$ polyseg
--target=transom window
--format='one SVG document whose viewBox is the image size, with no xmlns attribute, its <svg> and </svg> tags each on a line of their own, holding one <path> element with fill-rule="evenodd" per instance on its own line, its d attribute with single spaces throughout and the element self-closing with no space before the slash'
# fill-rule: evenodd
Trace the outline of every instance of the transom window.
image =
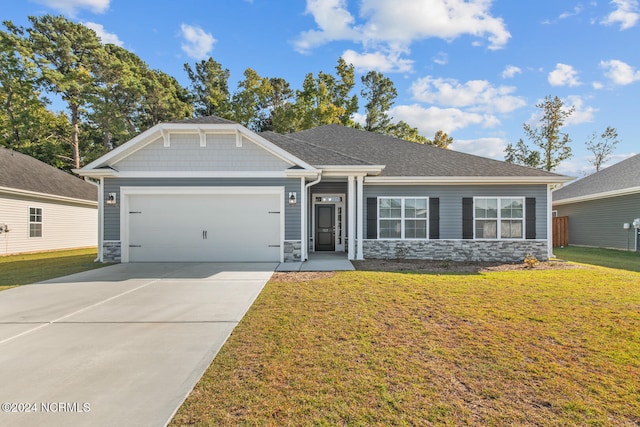
<svg viewBox="0 0 640 427">
<path fill-rule="evenodd" d="M 29 208 L 29 237 L 42 237 L 42 208 Z"/>
<path fill-rule="evenodd" d="M 427 227 L 428 223 L 428 198 L 424 197 L 413 198 L 405 197 L 378 197 L 378 238 L 383 239 L 426 239 L 428 235 Z"/>
<path fill-rule="evenodd" d="M 524 198 L 479 198 L 474 198 L 474 220 L 475 238 L 480 239 L 520 239 L 524 238 Z"/>
</svg>

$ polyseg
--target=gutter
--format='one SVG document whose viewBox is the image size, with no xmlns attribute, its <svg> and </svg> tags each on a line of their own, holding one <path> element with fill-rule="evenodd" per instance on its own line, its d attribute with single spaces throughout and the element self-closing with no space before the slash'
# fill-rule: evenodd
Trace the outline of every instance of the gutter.
<svg viewBox="0 0 640 427">
<path fill-rule="evenodd" d="M 303 243 L 302 254 L 303 261 L 308 260 L 308 224 L 309 220 L 308 209 L 308 199 L 309 191 L 310 187 L 316 185 L 321 181 L 322 177 L 321 171 L 318 175 L 317 179 L 313 181 L 306 184 L 305 187 L 304 213 L 303 229 L 302 242 Z"/>
</svg>

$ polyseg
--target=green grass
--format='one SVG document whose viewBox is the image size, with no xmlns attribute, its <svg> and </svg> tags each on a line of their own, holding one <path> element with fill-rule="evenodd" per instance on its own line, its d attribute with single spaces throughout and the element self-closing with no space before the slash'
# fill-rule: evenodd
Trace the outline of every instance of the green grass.
<svg viewBox="0 0 640 427">
<path fill-rule="evenodd" d="M 609 249 L 576 247 L 570 246 L 562 248 L 554 248 L 553 252 L 558 258 L 579 263 L 597 265 L 612 268 L 640 272 L 640 252 L 633 252 Z"/>
<path fill-rule="evenodd" d="M 443 275 L 369 272 L 344 272 L 316 280 L 290 282 L 278 275 L 270 281 L 176 415 L 171 425 L 246 426 L 420 425 L 545 426 L 586 425 L 599 426 L 640 424 L 640 273 L 598 268 L 565 270 L 497 272 L 468 275 Z"/>
<path fill-rule="evenodd" d="M 0 257 L 0 290 L 15 286 L 27 284 L 80 272 L 105 266 L 107 264 L 93 263 L 97 253 L 95 249 L 94 248 L 67 251 L 56 251 L 40 253 L 9 256 Z"/>
</svg>

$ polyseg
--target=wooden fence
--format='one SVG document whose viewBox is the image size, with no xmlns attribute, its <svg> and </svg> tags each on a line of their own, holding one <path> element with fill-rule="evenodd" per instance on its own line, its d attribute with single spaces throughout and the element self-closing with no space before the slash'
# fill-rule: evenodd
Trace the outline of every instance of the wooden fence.
<svg viewBox="0 0 640 427">
<path fill-rule="evenodd" d="M 569 242 L 568 216 L 564 216 L 560 217 L 553 217 L 552 227 L 553 233 L 553 247 L 568 246 Z"/>
</svg>

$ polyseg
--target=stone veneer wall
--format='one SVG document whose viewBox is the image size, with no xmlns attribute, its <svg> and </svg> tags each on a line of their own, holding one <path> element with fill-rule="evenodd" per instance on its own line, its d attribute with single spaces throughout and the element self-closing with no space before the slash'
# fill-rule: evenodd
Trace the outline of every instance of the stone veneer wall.
<svg viewBox="0 0 640 427">
<path fill-rule="evenodd" d="M 284 262 L 302 262 L 301 255 L 301 250 L 302 242 L 299 240 L 288 240 L 284 242 Z"/>
<path fill-rule="evenodd" d="M 428 240 L 424 241 L 398 240 L 364 240 L 363 245 L 365 259 L 414 259 L 462 261 L 513 262 L 522 261 L 529 254 L 534 255 L 538 260 L 543 261 L 548 259 L 548 248 L 546 240 L 497 240 L 493 241 L 467 240 Z"/>
<path fill-rule="evenodd" d="M 103 244 L 103 258 L 104 262 L 121 262 L 121 241 L 104 241 Z"/>
</svg>

